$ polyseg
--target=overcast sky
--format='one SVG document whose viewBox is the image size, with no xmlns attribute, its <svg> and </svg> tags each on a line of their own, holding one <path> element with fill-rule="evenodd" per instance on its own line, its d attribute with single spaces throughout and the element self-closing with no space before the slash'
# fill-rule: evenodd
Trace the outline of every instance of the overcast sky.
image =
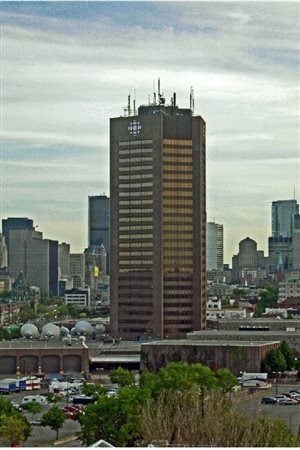
<svg viewBox="0 0 300 450">
<path fill-rule="evenodd" d="M 179 107 L 188 107 L 190 87 L 195 89 L 195 114 L 203 117 L 207 124 L 207 218 L 224 225 L 225 262 L 230 263 L 232 255 L 237 253 L 239 241 L 248 236 L 256 240 L 259 248 L 267 251 L 267 239 L 271 231 L 271 201 L 293 198 L 295 185 L 296 197 L 300 201 L 299 52 L 300 2 L 118 2 L 1 2 L 1 87 L 1 217 L 31 217 L 47 238 L 70 242 L 72 252 L 82 252 L 87 245 L 88 195 L 109 194 L 109 118 L 122 115 L 129 93 L 136 93 L 137 105 L 146 103 L 153 90 L 153 80 L 160 76 L 162 90 L 168 101 L 175 90 Z"/>
</svg>

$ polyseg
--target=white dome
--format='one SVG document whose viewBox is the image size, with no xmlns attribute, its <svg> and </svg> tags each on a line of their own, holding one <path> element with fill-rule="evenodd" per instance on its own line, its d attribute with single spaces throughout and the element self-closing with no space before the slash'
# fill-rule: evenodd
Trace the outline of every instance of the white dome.
<svg viewBox="0 0 300 450">
<path fill-rule="evenodd" d="M 69 335 L 70 333 L 69 329 L 63 326 L 61 326 L 60 331 L 60 336 L 64 337 Z"/>
<path fill-rule="evenodd" d="M 95 328 L 98 333 L 100 333 L 104 334 L 106 330 L 106 327 L 102 324 L 97 324 L 95 327 Z"/>
<path fill-rule="evenodd" d="M 52 337 L 56 337 L 57 339 L 60 335 L 60 330 L 58 326 L 52 323 L 47 323 L 49 324 L 44 325 L 42 329 L 42 334 L 47 337 L 51 338 Z"/>
<path fill-rule="evenodd" d="M 22 336 L 25 337 L 37 337 L 39 336 L 39 332 L 37 328 L 34 324 L 28 323 L 22 326 L 20 330 Z"/>
<path fill-rule="evenodd" d="M 94 331 L 94 329 L 89 322 L 82 320 L 80 321 L 78 321 L 75 326 L 75 332 L 78 334 L 86 335 L 87 334 L 92 334 Z"/>
</svg>

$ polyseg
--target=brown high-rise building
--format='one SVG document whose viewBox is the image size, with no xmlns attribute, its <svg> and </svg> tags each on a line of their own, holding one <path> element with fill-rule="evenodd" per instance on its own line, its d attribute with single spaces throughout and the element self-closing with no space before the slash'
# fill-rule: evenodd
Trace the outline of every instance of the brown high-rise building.
<svg viewBox="0 0 300 450">
<path fill-rule="evenodd" d="M 165 99 L 158 93 L 159 101 L 147 106 L 140 106 L 137 114 L 128 108 L 128 116 L 110 119 L 110 161 L 111 205 L 110 212 L 111 248 L 111 331 L 113 336 L 125 339 L 142 339 L 147 337 L 182 338 L 188 331 L 205 329 L 205 242 L 206 220 L 205 137 L 205 121 L 199 116 L 194 116 L 191 109 L 182 109 L 177 106 L 175 93 L 170 106 L 165 105 Z"/>
</svg>

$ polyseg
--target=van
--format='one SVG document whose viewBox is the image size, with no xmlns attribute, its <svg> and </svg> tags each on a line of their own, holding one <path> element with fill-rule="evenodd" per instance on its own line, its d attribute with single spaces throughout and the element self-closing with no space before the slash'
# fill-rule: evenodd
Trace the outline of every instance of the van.
<svg viewBox="0 0 300 450">
<path fill-rule="evenodd" d="M 48 404 L 48 401 L 46 397 L 44 396 L 39 395 L 33 396 L 35 395 L 28 395 L 30 396 L 25 396 L 22 400 L 22 406 L 27 406 L 25 405 L 31 402 L 36 402 L 43 406 Z"/>
</svg>

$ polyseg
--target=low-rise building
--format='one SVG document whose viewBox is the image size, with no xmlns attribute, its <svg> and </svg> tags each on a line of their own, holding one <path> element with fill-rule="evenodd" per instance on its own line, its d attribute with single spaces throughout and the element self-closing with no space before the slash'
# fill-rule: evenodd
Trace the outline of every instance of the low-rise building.
<svg viewBox="0 0 300 450">
<path fill-rule="evenodd" d="M 77 288 L 79 289 L 74 288 L 69 290 L 65 290 L 64 297 L 65 306 L 70 305 L 84 307 L 89 307 L 90 305 L 90 288 L 86 287 L 84 288 Z"/>
</svg>

